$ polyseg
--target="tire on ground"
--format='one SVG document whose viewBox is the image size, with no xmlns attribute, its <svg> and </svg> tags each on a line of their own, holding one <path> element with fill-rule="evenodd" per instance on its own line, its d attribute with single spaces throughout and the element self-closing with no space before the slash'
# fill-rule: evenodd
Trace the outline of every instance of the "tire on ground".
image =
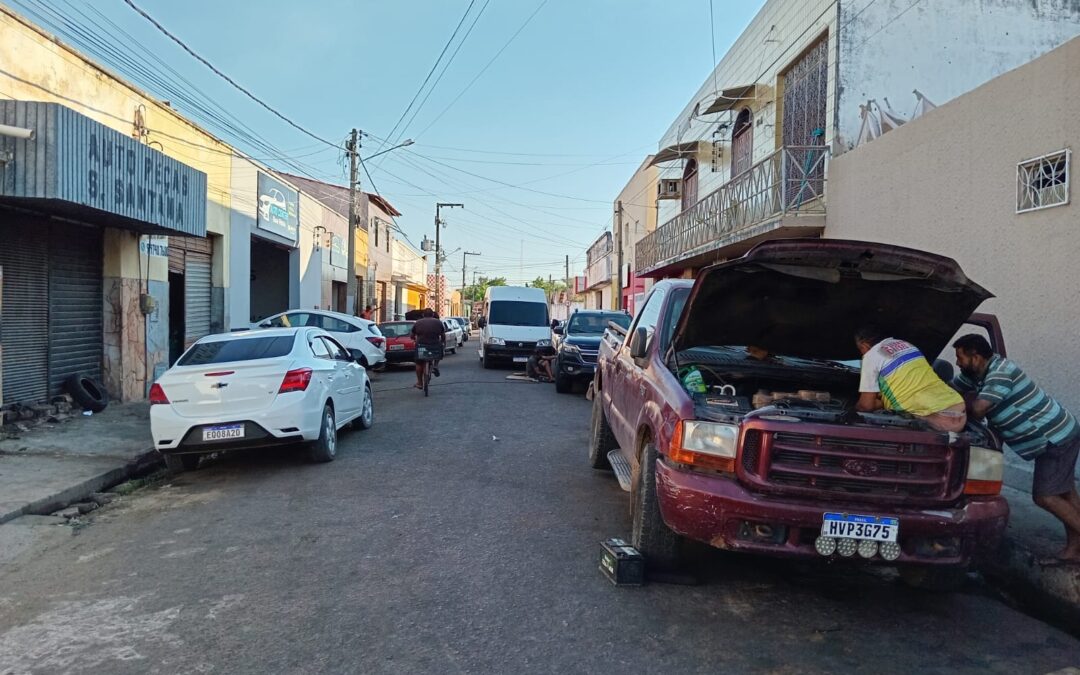
<svg viewBox="0 0 1080 675">
<path fill-rule="evenodd" d="M 573 381 L 569 378 L 556 372 L 554 381 L 556 392 L 564 394 L 572 392 L 573 385 Z"/>
<path fill-rule="evenodd" d="M 332 406 L 327 402 L 322 413 L 319 438 L 311 444 L 309 451 L 311 461 L 322 463 L 333 461 L 336 455 L 337 440 L 336 423 Z"/>
<path fill-rule="evenodd" d="M 661 571 L 676 571 L 679 567 L 682 538 L 665 524 L 660 513 L 657 491 L 656 474 L 656 464 L 658 453 L 654 445 L 650 442 L 643 448 L 638 470 L 635 474 L 631 492 L 631 518 L 632 522 L 631 543 L 644 556 L 647 567 Z"/>
<path fill-rule="evenodd" d="M 103 385 L 95 380 L 80 374 L 74 374 L 65 381 L 65 389 L 80 406 L 95 413 L 101 412 L 107 407 L 109 400 L 108 394 Z"/>
<path fill-rule="evenodd" d="M 355 421 L 355 426 L 360 429 L 364 430 L 369 429 L 373 426 L 374 416 L 374 407 L 370 382 L 365 387 L 366 405 L 370 405 L 371 415 L 366 421 L 365 418 L 364 411 Z"/>
<path fill-rule="evenodd" d="M 593 397 L 592 416 L 590 428 L 589 459 L 590 466 L 595 469 L 611 469 L 610 464 L 607 458 L 609 452 L 618 448 L 618 444 L 606 419 L 599 392 Z"/>
</svg>

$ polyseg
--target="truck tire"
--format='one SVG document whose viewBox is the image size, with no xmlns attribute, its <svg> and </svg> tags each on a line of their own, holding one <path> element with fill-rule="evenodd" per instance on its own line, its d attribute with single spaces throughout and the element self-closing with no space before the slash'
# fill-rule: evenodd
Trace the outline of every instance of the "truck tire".
<svg viewBox="0 0 1080 675">
<path fill-rule="evenodd" d="M 656 464 L 658 453 L 654 445 L 650 442 L 644 447 L 637 471 L 634 476 L 631 492 L 631 519 L 632 523 L 631 544 L 644 556 L 647 567 L 660 571 L 678 571 L 680 559 L 681 538 L 664 523 L 659 508 L 656 479 Z"/>
<path fill-rule="evenodd" d="M 491 359 L 486 355 L 481 356 L 481 364 L 484 369 L 493 369 L 494 365 Z"/>
<path fill-rule="evenodd" d="M 571 379 L 559 373 L 556 373 L 554 382 L 556 391 L 557 393 L 564 394 L 571 393 L 573 387 L 573 383 Z"/>
<path fill-rule="evenodd" d="M 911 588 L 933 592 L 948 593 L 960 590 L 967 581 L 967 569 L 963 567 L 939 567 L 921 566 L 913 567 L 905 566 L 898 569 L 902 581 Z"/>
<path fill-rule="evenodd" d="M 606 455 L 619 447 L 606 419 L 598 391 L 593 400 L 591 424 L 590 428 L 589 463 L 593 469 L 606 470 L 612 469 Z"/>
<path fill-rule="evenodd" d="M 79 374 L 71 375 L 65 382 L 64 388 L 71 395 L 72 399 L 82 407 L 95 413 L 100 413 L 107 407 L 109 400 L 108 393 L 100 383 L 93 379 Z"/>
</svg>

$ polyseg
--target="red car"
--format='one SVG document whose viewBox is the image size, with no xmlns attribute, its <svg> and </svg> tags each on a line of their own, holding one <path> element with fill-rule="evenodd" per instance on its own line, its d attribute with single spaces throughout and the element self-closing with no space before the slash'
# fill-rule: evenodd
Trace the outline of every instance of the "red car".
<svg viewBox="0 0 1080 675">
<path fill-rule="evenodd" d="M 415 321 L 394 321 L 379 324 L 380 330 L 387 341 L 386 348 L 386 358 L 388 363 L 398 363 L 415 361 L 416 355 L 416 342 L 409 336 Z"/>
</svg>

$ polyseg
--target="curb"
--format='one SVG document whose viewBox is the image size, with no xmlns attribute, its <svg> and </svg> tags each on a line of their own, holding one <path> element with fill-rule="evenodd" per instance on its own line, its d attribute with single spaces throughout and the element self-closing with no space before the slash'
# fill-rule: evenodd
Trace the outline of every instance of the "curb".
<svg viewBox="0 0 1080 675">
<path fill-rule="evenodd" d="M 1037 563 L 1039 555 L 1013 538 L 1006 538 L 997 553 L 980 567 L 984 577 L 995 587 L 1011 596 L 1017 603 L 1040 615 L 1049 615 L 1071 626 L 1080 626 L 1080 573 L 1075 566 L 1046 567 Z"/>
<path fill-rule="evenodd" d="M 110 470 L 54 494 L 35 501 L 7 513 L 0 513 L 0 525 L 23 515 L 47 515 L 88 498 L 93 492 L 101 492 L 163 464 L 161 456 L 155 449 L 149 449 L 137 455 L 122 466 Z"/>
</svg>

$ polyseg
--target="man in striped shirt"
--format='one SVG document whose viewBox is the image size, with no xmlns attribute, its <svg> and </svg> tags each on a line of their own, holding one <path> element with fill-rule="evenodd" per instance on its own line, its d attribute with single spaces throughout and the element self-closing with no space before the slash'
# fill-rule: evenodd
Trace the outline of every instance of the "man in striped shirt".
<svg viewBox="0 0 1080 675">
<path fill-rule="evenodd" d="M 1033 382 L 1016 364 L 993 352 L 988 342 L 980 335 L 968 334 L 954 342 L 957 364 L 962 372 L 953 381 L 958 390 L 975 395 L 968 403 L 968 415 L 975 419 L 984 419 L 1021 458 L 1034 461 L 1033 496 L 1035 503 L 1061 520 L 1066 530 L 1066 546 L 1058 557 L 1060 561 L 1080 563 L 1080 496 L 1077 492 L 1074 472 L 1080 447 L 1080 429 L 1074 416 Z"/>
</svg>

